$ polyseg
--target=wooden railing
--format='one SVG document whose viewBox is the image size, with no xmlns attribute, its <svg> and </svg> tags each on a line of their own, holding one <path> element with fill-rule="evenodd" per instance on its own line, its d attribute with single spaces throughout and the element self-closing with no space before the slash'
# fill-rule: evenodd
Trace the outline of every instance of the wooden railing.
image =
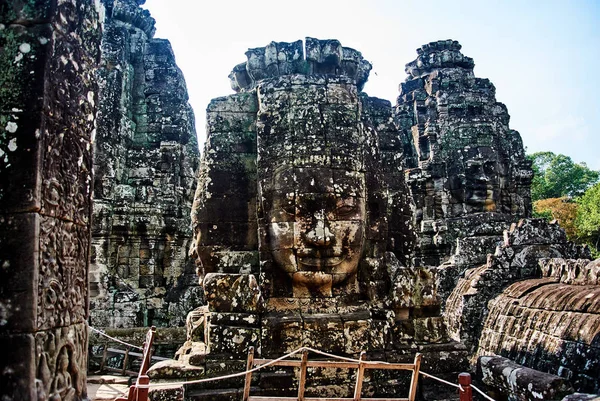
<svg viewBox="0 0 600 401">
<path fill-rule="evenodd" d="M 149 385 L 149 377 L 147 376 L 147 372 L 150 365 L 152 346 L 155 338 L 156 329 L 153 325 L 149 330 L 146 337 L 143 348 L 143 357 L 142 361 L 136 382 L 134 385 L 130 386 L 129 390 L 128 397 L 119 397 L 114 400 L 117 401 L 148 401 Z"/>
<path fill-rule="evenodd" d="M 301 360 L 284 360 L 276 361 L 269 359 L 254 359 L 254 348 L 250 347 L 248 352 L 247 369 L 243 394 L 243 401 L 289 401 L 293 400 L 304 401 L 344 401 L 361 400 L 368 401 L 372 400 L 383 401 L 415 401 L 421 360 L 421 354 L 417 353 L 413 363 L 391 363 L 366 361 L 366 353 L 362 352 L 358 361 L 345 360 L 331 361 L 318 360 L 312 361 L 308 361 L 308 350 L 303 350 Z M 357 369 L 356 381 L 353 398 L 316 398 L 304 396 L 306 384 L 307 370 L 308 367 L 323 368 L 338 368 Z M 297 397 L 250 396 L 250 386 L 252 378 L 252 370 L 255 366 L 267 364 L 271 366 L 280 366 L 300 368 L 300 377 L 298 387 L 298 393 Z M 361 398 L 361 397 L 365 369 L 400 370 L 411 371 L 412 375 L 408 398 Z"/>
</svg>

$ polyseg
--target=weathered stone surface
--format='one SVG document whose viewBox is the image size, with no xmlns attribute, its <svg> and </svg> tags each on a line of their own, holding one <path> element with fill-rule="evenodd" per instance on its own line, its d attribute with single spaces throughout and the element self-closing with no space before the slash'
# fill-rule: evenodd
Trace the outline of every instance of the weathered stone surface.
<svg viewBox="0 0 600 401">
<path fill-rule="evenodd" d="M 566 269 L 562 271 L 543 269 L 544 278 L 520 281 L 511 285 L 489 303 L 489 314 L 484 324 L 477 355 L 502 355 L 531 368 L 557 375 L 569 380 L 577 391 L 586 392 L 598 392 L 600 380 L 600 285 L 586 283 L 586 279 L 597 271 L 597 262 L 589 262 L 587 266 L 583 264 L 583 260 L 550 259 L 541 261 L 542 266 L 550 264 L 563 267 L 576 267 L 576 269 Z M 572 272 L 579 270 L 577 276 L 564 275 L 565 270 Z"/>
<path fill-rule="evenodd" d="M 521 400 L 525 401 L 540 400 L 560 400 L 567 394 L 571 393 L 573 390 L 568 381 L 563 378 L 553 375 L 536 371 L 515 363 L 508 359 L 500 357 L 481 356 L 478 360 L 478 364 L 477 368 L 482 380 L 489 388 L 493 389 L 495 394 L 498 392 L 509 400 Z"/>
<path fill-rule="evenodd" d="M 414 206 L 414 226 L 417 233 L 416 258 L 418 264 L 439 265 L 456 252 L 456 238 L 483 235 L 467 232 L 478 229 L 486 218 L 481 213 L 496 215 L 502 226 L 486 234 L 498 236 L 516 217 L 528 217 L 531 212 L 529 189 L 532 175 L 519 134 L 508 127 L 509 116 L 505 106 L 495 100 L 495 88 L 489 80 L 475 77 L 473 71 L 474 61 L 460 52 L 461 46 L 454 40 L 431 42 L 417 50 L 418 58 L 406 65 L 407 79 L 402 85 L 395 111 L 395 117 L 402 131 L 400 137 L 405 143 L 404 164 Z M 487 253 L 493 251 L 494 247 L 489 248 L 489 241 L 482 241 Z"/>
<path fill-rule="evenodd" d="M 489 309 L 488 302 L 495 298 L 507 287 L 518 280 L 539 277 L 541 273 L 539 266 L 540 259 L 556 257 L 567 258 L 589 258 L 589 250 L 566 241 L 564 231 L 556 224 L 551 224 L 542 219 L 524 219 L 517 224 L 513 224 L 510 230 L 506 232 L 503 245 L 498 247 L 495 254 L 489 256 L 486 264 L 466 271 L 451 294 L 446 304 L 445 315 L 451 336 L 454 340 L 465 342 L 472 350 L 476 350 Z"/>
<path fill-rule="evenodd" d="M 589 261 L 589 259 L 574 259 L 551 258 L 549 259 L 540 259 L 539 264 L 543 277 L 553 277 L 559 279 L 561 283 L 567 284 L 586 285 L 600 285 L 600 260 Z"/>
<path fill-rule="evenodd" d="M 185 394 L 183 386 L 174 386 L 170 387 L 164 387 L 159 390 L 150 389 L 148 396 L 149 400 L 154 401 L 182 401 L 186 398 L 184 396 Z"/>
<path fill-rule="evenodd" d="M 95 146 L 94 218 L 91 273 L 91 323 L 96 326 L 122 327 L 183 325 L 187 312 L 202 301 L 202 292 L 195 277 L 194 262 L 187 255 L 192 236 L 189 219 L 198 154 L 193 113 L 189 105 L 185 82 L 168 41 L 154 38 L 154 19 L 133 0 L 107 0 L 102 3 L 106 8 L 100 68 L 98 74 L 100 84 L 98 122 Z"/>
<path fill-rule="evenodd" d="M 596 394 L 588 394 L 578 393 L 576 392 L 563 398 L 563 401 L 595 401 L 600 400 L 600 396 Z"/>
<path fill-rule="evenodd" d="M 568 242 L 559 226 L 531 219 L 514 222 L 531 214 L 529 187 L 533 176 L 518 133 L 509 129 L 507 107 L 495 101 L 495 90 L 490 81 L 473 76 L 473 60 L 461 54 L 458 42 L 435 41 L 419 49 L 417 59 L 407 65 L 408 76 L 396 106 L 361 92 L 371 66 L 359 52 L 342 46 L 338 41 L 306 38 L 306 42 L 276 43 L 247 51 L 247 62 L 236 65 L 229 77 L 235 94 L 213 100 L 207 108 L 207 137 L 192 211 L 193 247 L 208 303 L 190 313 L 188 341 L 178 352 L 176 361 L 163 363 L 153 374 L 157 377 L 208 377 L 244 369 L 246 349 L 252 344 L 258 357 L 275 358 L 304 346 L 356 357 L 364 349 L 368 358 L 396 362 L 413 361 L 415 351 L 424 352 L 423 369 L 449 378 L 468 367 L 479 345 L 500 343 L 500 329 L 484 321 L 496 303 L 534 293 L 537 284 L 501 293 L 517 281 L 546 275 L 538 285 L 557 284 L 544 303 L 526 305 L 533 310 L 569 298 L 575 301 L 565 314 L 592 308 L 598 268 L 582 269 L 589 252 Z M 315 368 L 309 372 L 307 396 L 352 396 L 353 373 Z M 290 367 L 256 373 L 252 394 L 294 396 L 298 376 Z M 363 396 L 399 396 L 411 378 L 375 371 L 367 373 Z M 241 380 L 232 379 L 222 384 L 200 384 L 187 395 L 196 400 L 240 398 Z M 576 283 L 587 286 L 587 291 L 564 290 L 562 286 Z M 428 400 L 446 396 L 444 392 L 428 390 Z M 582 258 L 577 262 L 561 262 L 555 257 Z M 547 391 L 547 387 L 524 387 L 526 391 Z M 539 334 L 529 344 L 545 343 Z M 593 337 L 580 334 L 582 342 Z M 596 333 L 587 326 L 585 333 Z"/>
<path fill-rule="evenodd" d="M 92 142 L 96 120 L 97 88 L 95 73 L 99 59 L 100 27 L 97 3 L 90 1 L 61 2 L 41 0 L 30 2 L 4 2 L 0 6 L 0 210 L 2 214 L 0 232 L 0 326 L 1 362 L 0 395 L 2 399 L 19 400 L 50 399 L 77 400 L 86 399 L 88 288 L 87 275 L 89 258 L 92 173 Z"/>
<path fill-rule="evenodd" d="M 206 299 L 209 307 L 209 311 L 220 312 L 260 312 L 262 307 L 262 299 L 260 290 L 256 278 L 252 275 L 227 274 L 211 273 L 206 276 L 203 282 L 204 287 L 207 294 Z"/>
<path fill-rule="evenodd" d="M 403 159 L 409 148 L 399 129 L 390 102 L 368 96 L 360 91 L 371 67 L 358 52 L 331 40 L 306 39 L 306 56 L 301 42 L 272 44 L 247 51 L 247 62 L 236 66 L 230 76 L 236 94 L 213 100 L 207 110 L 207 137 L 192 213 L 195 241 L 193 250 L 201 265 L 208 310 L 195 310 L 190 316 L 190 340 L 179 350 L 176 362 L 161 365 L 160 370 L 172 376 L 182 362 L 207 369 L 201 375 L 214 375 L 219 362 L 244 364 L 246 347 L 254 344 L 258 356 L 277 357 L 306 345 L 333 353 L 357 356 L 364 349 L 372 359 L 411 361 L 418 346 L 440 345 L 427 350 L 433 361 L 456 359 L 446 365 L 451 369 L 466 365 L 466 348 L 449 340 L 441 313 L 439 269 L 410 266 L 414 238 L 409 192 L 404 180 Z M 352 395 L 353 373 L 318 368 L 309 374 L 310 394 L 325 396 Z M 406 383 L 387 374 L 369 373 L 363 395 L 392 395 L 402 391 Z M 211 384 L 202 384 L 190 397 L 197 399 L 227 399 L 239 395 L 234 382 L 215 393 Z M 285 370 L 276 390 L 278 395 L 292 393 L 297 383 L 291 370 Z M 269 371 L 257 375 L 261 395 L 274 393 L 268 383 L 276 377 Z"/>
</svg>

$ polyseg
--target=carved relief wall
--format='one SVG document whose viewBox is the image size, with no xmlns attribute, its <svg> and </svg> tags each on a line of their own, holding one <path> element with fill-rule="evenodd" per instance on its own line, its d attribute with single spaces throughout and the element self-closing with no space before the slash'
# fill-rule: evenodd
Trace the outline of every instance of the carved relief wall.
<svg viewBox="0 0 600 401">
<path fill-rule="evenodd" d="M 92 183 L 92 144 L 96 121 L 97 88 L 95 72 L 99 59 L 100 26 L 97 5 L 94 1 L 61 2 L 44 0 L 32 7 L 22 2 L 4 2 L 0 7 L 0 87 L 0 210 L 2 214 L 0 230 L 0 369 L 3 373 L 0 379 L 1 398 L 16 400 L 76 400 L 86 398 L 88 287 L 87 283 Z"/>
</svg>

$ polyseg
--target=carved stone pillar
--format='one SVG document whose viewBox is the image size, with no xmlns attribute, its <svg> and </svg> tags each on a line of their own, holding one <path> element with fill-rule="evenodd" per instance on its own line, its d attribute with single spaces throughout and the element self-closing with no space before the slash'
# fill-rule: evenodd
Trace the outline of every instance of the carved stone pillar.
<svg viewBox="0 0 600 401">
<path fill-rule="evenodd" d="M 18 1 L 0 3 L 0 331 L 0 397 L 12 400 L 77 400 L 86 398 L 88 289 L 87 278 L 89 250 L 92 178 L 92 143 L 95 130 L 97 91 L 95 72 L 98 62 L 101 30 L 96 2 L 90 0 L 64 1 L 50 0 Z"/>
</svg>

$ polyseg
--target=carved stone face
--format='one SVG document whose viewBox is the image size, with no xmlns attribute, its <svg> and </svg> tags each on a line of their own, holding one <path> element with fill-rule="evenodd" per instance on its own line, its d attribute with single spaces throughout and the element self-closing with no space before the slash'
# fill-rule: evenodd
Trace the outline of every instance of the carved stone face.
<svg viewBox="0 0 600 401">
<path fill-rule="evenodd" d="M 273 189 L 265 203 L 265 210 L 267 221 L 268 245 L 272 253 L 275 263 L 291 277 L 295 298 L 316 295 L 331 296 L 333 287 L 355 275 L 364 246 L 366 213 L 365 206 L 365 179 L 363 173 L 344 170 L 334 170 L 327 168 L 307 167 L 309 168 L 289 168 L 276 172 L 273 177 Z"/>
<path fill-rule="evenodd" d="M 462 165 L 456 164 L 449 169 L 449 181 L 450 191 L 456 199 L 465 204 L 467 212 L 492 211 L 496 211 L 497 205 L 499 199 L 503 173 L 503 169 L 498 160 L 497 155 L 492 152 L 490 148 L 485 147 L 469 148 L 463 154 L 463 161 Z"/>
</svg>

